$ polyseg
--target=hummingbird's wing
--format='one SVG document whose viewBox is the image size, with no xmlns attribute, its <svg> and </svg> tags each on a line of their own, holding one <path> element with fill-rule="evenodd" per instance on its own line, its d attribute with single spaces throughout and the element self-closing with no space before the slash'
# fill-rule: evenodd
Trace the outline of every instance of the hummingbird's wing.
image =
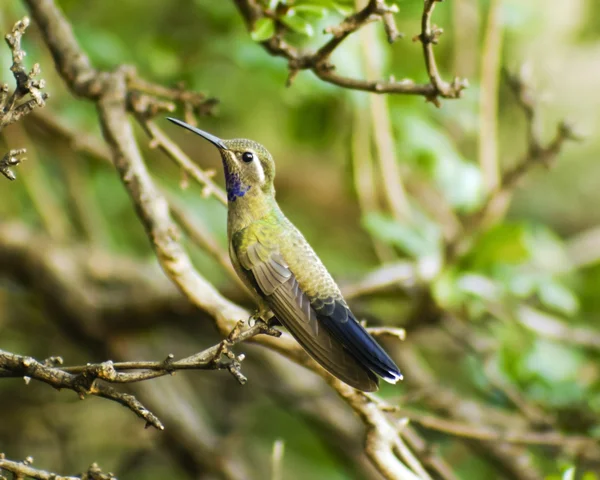
<svg viewBox="0 0 600 480">
<path fill-rule="evenodd" d="M 280 244 L 262 236 L 239 233 L 233 236 L 232 243 L 238 261 L 246 277 L 271 308 L 280 322 L 284 325 L 310 355 L 328 371 L 350 385 L 364 391 L 373 391 L 377 389 L 378 383 L 373 371 L 390 381 L 393 377 L 389 370 L 398 371 L 393 362 L 375 341 L 355 319 L 339 294 L 339 298 L 330 298 L 311 293 L 305 284 L 292 270 L 284 257 Z"/>
</svg>

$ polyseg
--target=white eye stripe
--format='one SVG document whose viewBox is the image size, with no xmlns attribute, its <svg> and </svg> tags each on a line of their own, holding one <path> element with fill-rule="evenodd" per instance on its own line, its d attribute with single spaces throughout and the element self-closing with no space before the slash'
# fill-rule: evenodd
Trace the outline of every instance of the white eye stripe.
<svg viewBox="0 0 600 480">
<path fill-rule="evenodd" d="M 252 150 L 245 150 L 239 157 L 247 170 L 249 168 L 256 170 L 255 171 L 257 179 L 260 184 L 264 183 L 266 176 L 264 171 L 263 166 L 259 159 L 258 155 Z"/>
<path fill-rule="evenodd" d="M 256 154 L 255 156 L 255 160 L 253 163 L 254 167 L 256 170 L 260 183 L 263 183 L 265 180 L 265 174 L 261 162 L 256 158 Z"/>
</svg>

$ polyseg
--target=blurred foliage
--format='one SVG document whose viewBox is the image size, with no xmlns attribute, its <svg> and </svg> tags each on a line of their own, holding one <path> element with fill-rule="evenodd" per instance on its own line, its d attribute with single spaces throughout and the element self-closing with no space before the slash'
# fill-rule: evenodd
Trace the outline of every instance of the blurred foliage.
<svg viewBox="0 0 600 480">
<path fill-rule="evenodd" d="M 341 284 L 357 280 L 379 265 L 373 239 L 390 248 L 393 257 L 440 265 L 430 285 L 434 306 L 468 321 L 470 329 L 495 341 L 490 363 L 497 375 L 537 405 L 566 420 L 560 428 L 600 437 L 600 352 L 536 335 L 518 320 L 524 306 L 538 310 L 570 326 L 583 326 L 600 335 L 600 244 L 595 243 L 596 259 L 580 268 L 572 263 L 571 236 L 600 223 L 600 177 L 600 140 L 591 134 L 585 143 L 567 146 L 554 170 L 534 169 L 516 193 L 507 220 L 474 234 L 468 250 L 446 266 L 442 227 L 415 198 L 410 198 L 411 220 L 401 223 L 384 211 L 360 210 L 353 181 L 351 144 L 356 110 L 368 116 L 368 95 L 327 85 L 308 72 L 301 72 L 290 88 L 284 87 L 287 75 L 285 61 L 268 56 L 257 43 L 274 35 L 274 21 L 263 18 L 249 35 L 232 1 L 130 0 L 118 3 L 62 0 L 61 4 L 81 44 L 96 67 L 110 69 L 124 63 L 135 65 L 143 77 L 168 85 L 182 84 L 221 100 L 216 116 L 198 119 L 202 128 L 224 138 L 249 137 L 266 145 L 276 159 L 278 198 L 285 212 L 303 232 Z M 452 77 L 459 65 L 475 73 L 462 100 L 444 101 L 441 111 L 417 97 L 387 96 L 398 161 L 405 181 L 424 180 L 459 214 L 473 213 L 486 197 L 477 157 L 481 48 L 489 1 L 467 0 L 470 17 L 456 20 L 456 2 L 442 2 L 435 11 L 435 23 L 445 28 L 435 52 L 445 79 Z M 503 63 L 512 69 L 524 61 L 530 63 L 542 100 L 544 139 L 552 136 L 557 120 L 567 115 L 588 132 L 599 132 L 600 8 L 596 0 L 503 1 Z M 93 459 L 115 472 L 128 464 L 121 452 L 122 447 L 148 452 L 160 443 L 155 432 L 140 431 L 136 418 L 101 402 L 58 408 L 74 399 L 39 386 L 24 390 L 0 381 L 0 412 L 19 405 L 37 420 L 42 415 L 42 428 L 24 416 L 0 425 L 0 450 L 17 459 L 33 453 L 55 470 L 80 468 L 82 459 Z M 85 239 L 65 185 L 70 167 L 93 205 L 94 245 L 154 262 L 148 240 L 114 171 L 106 164 L 76 153 L 26 122 L 30 160 L 18 168 L 20 182 L 2 184 L 1 220 L 17 219 L 41 230 L 43 223 L 32 201 L 34 169 L 73 224 L 74 238 Z M 354 477 L 310 425 L 281 402 L 273 400 L 250 383 L 240 398 L 252 441 L 242 455 L 267 461 L 274 439 L 283 438 L 286 444 L 284 463 L 285 478 L 341 479 Z M 42 358 L 59 352 L 71 360 L 92 361 L 60 337 L 27 291 L 4 280 L 0 285 L 0 305 L 8 307 L 0 316 L 1 347 Z M 420 46 L 409 40 L 418 32 L 423 0 L 398 0 L 398 23 L 406 38 L 389 47 L 381 25 L 374 26 L 376 43 L 369 45 L 369 55 L 383 76 L 427 81 Z M 188 210 L 225 246 L 225 208 L 213 199 L 203 199 L 196 185 L 181 189 L 181 173 L 162 155 L 150 149 L 139 131 L 143 151 L 158 183 L 184 202 Z M 327 37 L 322 31 L 353 10 L 353 1 L 297 0 L 280 20 L 293 31 L 289 41 L 308 49 L 320 46 Z M 29 62 L 39 61 L 51 95 L 47 110 L 90 134 L 99 136 L 95 110 L 89 104 L 72 98 L 52 68 L 52 61 L 36 33 L 24 38 Z M 433 354 L 428 358 L 442 382 L 499 407 L 510 404 L 503 395 L 492 395 L 480 360 L 447 361 Z M 525 123 L 510 91 L 500 88 L 499 153 L 504 168 L 514 165 L 525 149 Z M 384 324 L 403 325 L 407 294 L 396 293 L 356 301 L 357 307 Z M 494 478 L 493 466 L 455 448 L 454 439 L 433 437 L 463 479 Z M 332 58 L 341 74 L 365 77 L 365 58 L 358 35 L 352 35 Z M 564 458 L 548 458 L 544 449 L 533 449 L 533 455 L 549 480 L 596 479 L 598 475 L 565 467 Z M 220 162 L 214 149 L 163 123 L 165 128 L 203 168 L 219 170 Z M 147 332 L 160 355 L 166 349 L 206 347 L 206 331 L 196 326 L 189 338 L 182 339 L 170 331 Z M 165 454 L 151 459 L 147 454 L 130 478 L 186 478 Z M 203 274 L 229 294 L 235 287 L 212 258 L 196 249 L 193 259 Z M 4 31 L 26 12 L 18 1 L 1 3 L 0 24 Z M 89 439 L 69 423 L 71 413 L 97 435 Z M 8 78 L 9 56 L 6 48 L 0 49 L 0 78 Z M 225 375 L 197 380 L 200 393 L 225 379 Z M 216 429 L 225 435 L 232 426 L 226 419 L 211 418 Z M 3 146 L 15 147 L 13 130 L 6 128 Z M 456 43 L 463 30 L 469 31 L 470 46 Z M 47 407 L 61 415 L 43 414 L 40 401 L 48 402 Z M 387 386 L 383 395 L 408 393 L 404 386 L 392 392 Z M 10 441 L 15 430 L 23 432 L 19 441 Z M 198 400 L 192 405 L 199 410 L 210 408 Z M 39 340 L 24 333 L 36 329 Z"/>
</svg>

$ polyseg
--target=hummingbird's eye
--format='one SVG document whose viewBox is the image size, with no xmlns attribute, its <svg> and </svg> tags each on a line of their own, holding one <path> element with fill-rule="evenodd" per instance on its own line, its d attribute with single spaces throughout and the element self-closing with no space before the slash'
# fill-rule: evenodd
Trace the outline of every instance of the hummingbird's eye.
<svg viewBox="0 0 600 480">
<path fill-rule="evenodd" d="M 244 152 L 242 155 L 242 160 L 247 163 L 249 163 L 253 161 L 254 159 L 254 154 L 251 152 Z"/>
</svg>

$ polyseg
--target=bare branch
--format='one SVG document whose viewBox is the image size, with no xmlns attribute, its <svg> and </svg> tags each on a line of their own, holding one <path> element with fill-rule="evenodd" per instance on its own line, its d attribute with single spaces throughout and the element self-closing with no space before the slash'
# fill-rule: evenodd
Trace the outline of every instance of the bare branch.
<svg viewBox="0 0 600 480">
<path fill-rule="evenodd" d="M 492 442 L 536 445 L 557 446 L 569 449 L 571 453 L 581 453 L 596 450 L 596 455 L 599 454 L 597 442 L 590 437 L 563 435 L 554 431 L 540 432 L 532 431 L 502 430 L 484 425 L 475 425 L 437 417 L 433 415 L 424 414 L 399 408 L 398 412 L 400 416 L 405 417 L 418 424 L 428 429 L 434 430 L 457 436 Z"/>
<path fill-rule="evenodd" d="M 517 312 L 516 318 L 519 323 L 528 329 L 541 337 L 546 338 L 570 345 L 595 351 L 600 351 L 600 334 L 596 329 L 573 325 L 550 314 L 528 306 L 521 306 Z"/>
<path fill-rule="evenodd" d="M 93 463 L 86 472 L 76 476 L 63 476 L 59 475 L 32 467 L 33 458 L 29 457 L 22 462 L 18 462 L 7 460 L 4 454 L 0 452 L 0 475 L 4 472 L 8 472 L 12 474 L 14 479 L 22 479 L 29 478 L 39 480 L 117 480 L 115 476 L 111 473 L 103 473 L 96 463 Z"/>
<path fill-rule="evenodd" d="M 214 183 L 212 179 L 214 172 L 205 172 L 200 168 L 182 151 L 180 147 L 173 142 L 153 121 L 144 119 L 143 117 L 138 116 L 138 121 L 151 139 L 151 146 L 158 147 L 164 152 L 184 170 L 188 174 L 203 187 L 202 194 L 206 198 L 212 195 L 224 205 L 227 205 L 227 196 L 223 189 Z"/>
<path fill-rule="evenodd" d="M 554 138 L 544 146 L 536 129 L 538 111 L 534 95 L 531 88 L 521 76 L 511 74 L 505 70 L 505 75 L 509 86 L 516 96 L 519 105 L 525 114 L 528 125 L 528 144 L 526 156 L 518 162 L 516 166 L 502 174 L 502 189 L 507 190 L 514 188 L 522 177 L 535 165 L 541 164 L 547 168 L 550 168 L 566 141 L 578 141 L 582 139 L 565 119 L 559 122 Z"/>
<path fill-rule="evenodd" d="M 479 95 L 479 124 L 478 147 L 478 159 L 486 192 L 492 191 L 497 188 L 500 180 L 500 175 L 498 147 L 498 110 L 503 26 L 501 21 L 502 3 L 498 0 L 491 0 L 489 6 L 481 56 L 481 83 Z"/>
<path fill-rule="evenodd" d="M 431 24 L 431 19 L 435 5 L 443 0 L 425 0 L 424 8 L 421 20 L 421 32 L 414 40 L 418 39 L 422 42 L 427 73 L 434 91 L 432 95 L 428 95 L 427 99 L 439 107 L 440 105 L 438 97 L 447 98 L 459 98 L 463 90 L 469 86 L 467 80 L 455 77 L 451 84 L 442 79 L 438 69 L 433 50 L 433 46 L 437 44 L 444 30 Z"/>
<path fill-rule="evenodd" d="M 0 173 L 4 176 L 10 180 L 15 180 L 16 178 L 15 174 L 11 171 L 9 167 L 15 166 L 21 163 L 26 157 L 20 157 L 26 153 L 26 149 L 15 149 L 11 150 L 7 153 L 4 156 L 0 161 Z"/>
<path fill-rule="evenodd" d="M 259 321 L 254 326 L 242 331 L 243 320 L 236 326 L 225 340 L 201 353 L 176 361 L 171 354 L 163 361 L 108 362 L 71 367 L 62 367 L 62 358 L 56 357 L 44 362 L 39 362 L 30 357 L 25 357 L 0 350 L 0 378 L 25 377 L 27 383 L 30 378 L 46 383 L 58 389 L 69 389 L 74 391 L 83 399 L 88 395 L 94 395 L 114 401 L 128 408 L 145 421 L 147 425 L 163 431 L 164 427 L 156 416 L 142 405 L 133 395 L 119 392 L 113 388 L 100 382 L 115 383 L 129 383 L 147 380 L 171 374 L 178 370 L 208 370 L 227 369 L 242 385 L 248 380 L 241 372 L 241 362 L 245 359 L 243 355 L 237 356 L 231 351 L 231 347 L 258 334 L 264 333 L 278 337 L 280 333 Z"/>
<path fill-rule="evenodd" d="M 195 91 L 185 90 L 183 83 L 173 88 L 167 87 L 149 82 L 141 78 L 131 68 L 128 78 L 128 89 L 132 92 L 138 92 L 149 95 L 152 97 L 162 98 L 184 106 L 185 113 L 187 118 L 194 115 L 205 115 L 210 114 L 213 108 L 219 101 L 213 98 L 208 98 L 203 94 Z"/>
<path fill-rule="evenodd" d="M 21 49 L 21 43 L 22 37 L 30 22 L 28 17 L 25 17 L 16 23 L 10 33 L 6 35 L 5 39 L 12 53 L 12 62 L 11 70 L 16 82 L 16 86 L 11 96 L 8 93 L 8 86 L 5 84 L 0 87 L 0 130 L 6 126 L 16 122 L 29 113 L 35 108 L 44 106 L 48 94 L 41 91 L 44 87 L 45 83 L 43 79 L 38 80 L 34 79 L 40 74 L 40 69 L 39 64 L 34 64 L 32 70 L 28 73 L 23 63 L 26 52 Z M 32 98 L 24 103 L 18 103 L 28 95 Z"/>
<path fill-rule="evenodd" d="M 45 105 L 48 94 L 42 91 L 45 85 L 44 79 L 35 80 L 40 72 L 39 64 L 35 63 L 32 69 L 28 74 L 23 63 L 26 53 L 21 47 L 21 40 L 30 22 L 28 16 L 14 24 L 12 31 L 4 37 L 12 55 L 13 62 L 11 68 L 16 84 L 13 94 L 9 94 L 9 88 L 7 84 L 0 84 L 0 132 L 5 127 L 18 121 L 35 109 Z M 16 166 L 26 158 L 18 158 L 25 153 L 26 149 L 17 149 L 10 151 L 0 159 L 0 174 L 11 180 L 17 178 L 9 167 Z M 31 100 L 21 101 L 27 96 L 31 96 Z"/>
<path fill-rule="evenodd" d="M 513 167 L 502 174 L 498 186 L 489 193 L 483 204 L 478 211 L 468 217 L 465 222 L 465 232 L 458 238 L 451 242 L 448 248 L 449 257 L 468 248 L 469 239 L 464 235 L 474 231 L 478 228 L 490 225 L 502 218 L 506 212 L 512 193 L 517 187 L 519 183 L 529 172 L 532 168 L 540 164 L 547 168 L 551 167 L 567 141 L 581 141 L 581 136 L 576 133 L 571 125 L 565 119 L 559 122 L 554 137 L 548 143 L 544 144 L 536 127 L 539 113 L 533 90 L 524 77 L 523 67 L 518 75 L 513 75 L 505 71 L 506 81 L 516 97 L 518 104 L 525 114 L 527 122 L 527 150 L 524 156 Z"/>
<path fill-rule="evenodd" d="M 277 21 L 278 28 L 275 35 L 261 44 L 271 55 L 287 58 L 289 71 L 288 85 L 300 70 L 310 70 L 323 81 L 345 88 L 378 93 L 421 95 L 439 106 L 438 97 L 447 98 L 458 98 L 462 90 L 468 86 L 466 80 L 456 78 L 451 84 L 442 80 L 436 64 L 432 46 L 437 41 L 442 30 L 431 27 L 430 20 L 434 5 L 438 0 L 426 0 L 422 20 L 422 33 L 416 37 L 423 43 L 426 66 L 431 84 L 417 84 L 411 80 L 370 81 L 341 76 L 335 73 L 335 68 L 329 61 L 331 55 L 348 36 L 368 24 L 377 21 L 383 21 L 390 44 L 400 36 L 393 20 L 393 15 L 398 9 L 394 6 L 387 6 L 384 0 L 369 0 L 366 7 L 343 20 L 339 25 L 327 28 L 324 32 L 334 35 L 331 39 L 315 52 L 310 54 L 302 53 L 283 39 L 287 27 Z M 249 29 L 252 30 L 256 22 L 263 17 L 277 18 L 276 13 L 263 8 L 257 0 L 234 0 Z"/>
</svg>

